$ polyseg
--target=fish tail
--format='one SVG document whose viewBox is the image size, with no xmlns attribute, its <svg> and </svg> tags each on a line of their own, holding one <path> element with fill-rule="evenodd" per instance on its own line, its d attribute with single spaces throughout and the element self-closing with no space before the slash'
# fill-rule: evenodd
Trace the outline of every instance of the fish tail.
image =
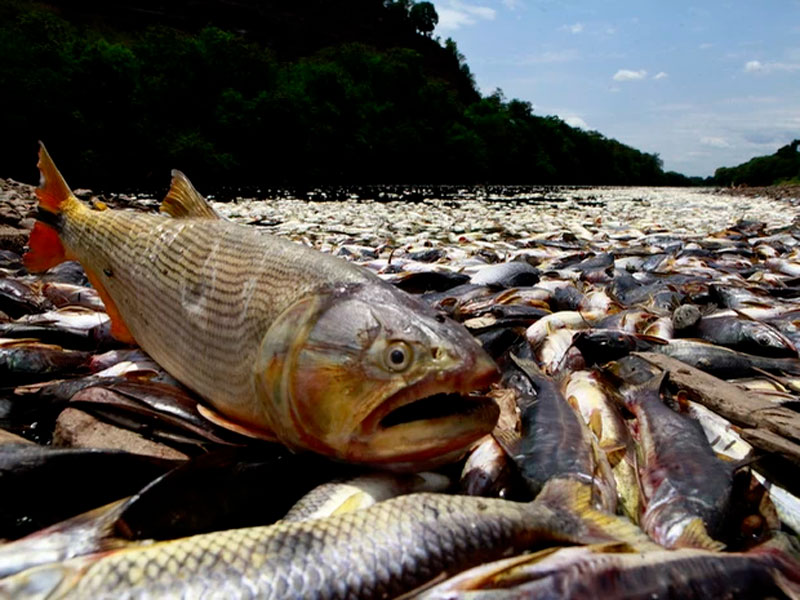
<svg viewBox="0 0 800 600">
<path fill-rule="evenodd" d="M 580 543 L 598 543 L 617 542 L 626 544 L 635 549 L 642 551 L 658 547 L 646 535 L 643 531 L 626 518 L 607 512 L 595 509 L 592 504 L 592 486 L 577 480 L 561 478 L 555 478 L 547 482 L 534 502 L 543 504 L 556 511 L 566 512 L 576 517 L 581 525 L 573 541 Z"/>
<path fill-rule="evenodd" d="M 36 191 L 40 208 L 52 213 L 59 214 L 62 210 L 62 206 L 72 200 L 76 200 L 69 187 L 52 160 L 43 143 L 40 141 L 39 159 L 37 166 L 40 171 L 40 184 Z"/>
<path fill-rule="evenodd" d="M 48 154 L 44 145 L 40 142 L 39 160 L 37 165 L 40 171 L 40 185 L 36 190 L 40 211 L 39 216 L 40 220 L 36 222 L 29 238 L 29 250 L 23 257 L 26 268 L 32 272 L 40 272 L 46 270 L 71 258 L 60 237 L 58 231 L 61 213 L 71 206 L 83 206 L 72 193 L 68 185 Z"/>
<path fill-rule="evenodd" d="M 684 528 L 674 544 L 674 548 L 692 548 L 709 550 L 714 551 L 720 551 L 725 548 L 725 544 L 714 539 L 709 535 L 702 519 L 698 517 L 690 521 Z"/>
<path fill-rule="evenodd" d="M 42 221 L 36 221 L 30 235 L 28 244 L 29 250 L 23 256 L 24 265 L 29 272 L 42 272 L 67 260 L 67 252 L 56 230 Z"/>
</svg>

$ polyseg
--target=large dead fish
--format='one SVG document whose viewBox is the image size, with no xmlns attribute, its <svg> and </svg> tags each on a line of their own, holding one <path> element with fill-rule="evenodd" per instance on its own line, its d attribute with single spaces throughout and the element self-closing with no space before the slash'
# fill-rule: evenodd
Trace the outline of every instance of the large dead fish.
<svg viewBox="0 0 800 600">
<path fill-rule="evenodd" d="M 624 391 L 624 402 L 637 419 L 636 431 L 641 450 L 639 469 L 644 504 L 640 522 L 643 529 L 658 543 L 668 548 L 690 547 L 712 550 L 722 549 L 724 545 L 713 538 L 724 532 L 733 484 L 733 468 L 716 457 L 699 423 L 672 410 L 661 401 L 661 391 L 665 386 L 667 373 L 644 384 Z"/>
<path fill-rule="evenodd" d="M 0 598 L 92 599 L 145 598 L 245 598 L 282 599 L 393 598 L 416 588 L 444 573 L 450 574 L 551 541 L 594 543 L 616 541 L 613 532 L 604 531 L 591 513 L 584 518 L 585 505 L 574 513 L 537 502 L 520 503 L 497 499 L 422 493 L 404 495 L 367 508 L 317 519 L 201 534 L 172 541 L 137 546 L 35 567 L 0 580 Z"/>
<path fill-rule="evenodd" d="M 25 263 L 30 271 L 42 271 L 70 258 L 80 261 L 105 304 L 112 321 L 112 334 L 124 341 L 135 341 L 174 377 L 201 395 L 216 410 L 208 416 L 230 428 L 341 459 L 404 468 L 419 469 L 451 460 L 492 429 L 499 411 L 491 399 L 464 395 L 489 385 L 497 376 L 496 366 L 465 329 L 360 267 L 309 248 L 222 219 L 177 170 L 161 211 L 173 216 L 91 209 L 74 196 L 42 145 L 40 152 L 40 218 L 33 230 Z"/>
</svg>

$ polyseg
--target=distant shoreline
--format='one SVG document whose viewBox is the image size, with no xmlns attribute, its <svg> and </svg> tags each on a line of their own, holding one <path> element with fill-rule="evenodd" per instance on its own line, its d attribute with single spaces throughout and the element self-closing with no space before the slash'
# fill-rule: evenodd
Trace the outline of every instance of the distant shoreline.
<svg viewBox="0 0 800 600">
<path fill-rule="evenodd" d="M 753 186 L 748 186 L 744 185 L 734 187 L 718 188 L 714 191 L 717 193 L 735 196 L 760 197 L 766 197 L 778 200 L 800 202 L 800 185 Z"/>
</svg>

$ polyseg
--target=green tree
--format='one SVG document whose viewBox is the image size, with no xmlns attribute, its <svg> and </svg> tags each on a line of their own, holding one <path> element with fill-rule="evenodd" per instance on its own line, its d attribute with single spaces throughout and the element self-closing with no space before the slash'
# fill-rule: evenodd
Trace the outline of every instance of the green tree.
<svg viewBox="0 0 800 600">
<path fill-rule="evenodd" d="M 439 18 L 434 6 L 431 2 L 424 1 L 414 4 L 411 8 L 409 14 L 412 23 L 417 31 L 426 35 L 430 36 L 438 23 Z"/>
</svg>

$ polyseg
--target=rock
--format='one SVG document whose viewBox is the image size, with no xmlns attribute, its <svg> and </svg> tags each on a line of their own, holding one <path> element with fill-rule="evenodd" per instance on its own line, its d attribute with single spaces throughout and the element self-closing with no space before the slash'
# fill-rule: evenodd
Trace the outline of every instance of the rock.
<svg viewBox="0 0 800 600">
<path fill-rule="evenodd" d="M 0 250 L 8 250 L 20 254 L 24 251 L 29 235 L 29 230 L 19 229 L 8 225 L 0 224 Z"/>
<path fill-rule="evenodd" d="M 9 250 L 19 253 L 23 251 L 33 224 L 32 217 L 36 215 L 37 203 L 34 191 L 34 187 L 11 180 L 0 179 L 0 250 Z"/>
<path fill-rule="evenodd" d="M 106 423 L 83 411 L 73 408 L 67 408 L 59 414 L 53 436 L 53 446 L 81 448 L 96 448 L 119 449 L 138 454 L 173 460 L 188 460 L 188 456 L 168 446 L 149 440 L 134 432 Z"/>
</svg>

